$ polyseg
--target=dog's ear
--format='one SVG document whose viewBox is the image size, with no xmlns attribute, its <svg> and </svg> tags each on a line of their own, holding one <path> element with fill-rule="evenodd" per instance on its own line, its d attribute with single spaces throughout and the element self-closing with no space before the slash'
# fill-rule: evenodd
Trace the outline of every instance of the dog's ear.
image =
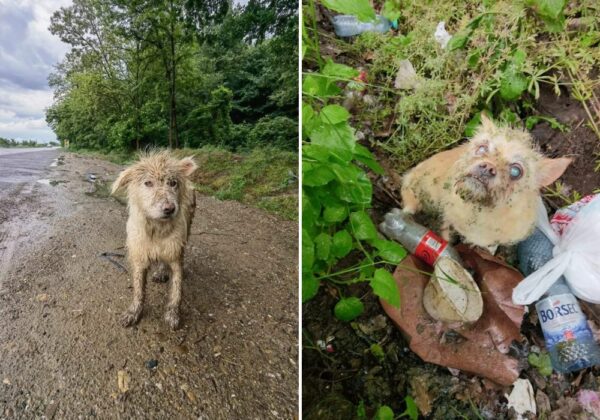
<svg viewBox="0 0 600 420">
<path fill-rule="evenodd" d="M 133 172 L 131 167 L 122 171 L 119 175 L 117 179 L 113 182 L 111 191 L 111 195 L 113 195 L 119 191 L 127 187 L 129 183 L 133 180 Z"/>
<path fill-rule="evenodd" d="M 491 119 L 484 110 L 480 114 L 481 126 L 481 130 L 485 132 L 495 131 L 496 127 L 496 126 L 492 119 Z"/>
<path fill-rule="evenodd" d="M 179 161 L 180 170 L 182 174 L 186 177 L 190 177 L 197 168 L 197 165 L 193 159 L 193 157 L 186 157 Z"/>
<path fill-rule="evenodd" d="M 572 161 L 572 159 L 570 158 L 563 157 L 554 159 L 546 158 L 542 159 L 538 164 L 537 179 L 538 183 L 541 187 L 550 185 L 560 177 L 564 172 Z"/>
</svg>

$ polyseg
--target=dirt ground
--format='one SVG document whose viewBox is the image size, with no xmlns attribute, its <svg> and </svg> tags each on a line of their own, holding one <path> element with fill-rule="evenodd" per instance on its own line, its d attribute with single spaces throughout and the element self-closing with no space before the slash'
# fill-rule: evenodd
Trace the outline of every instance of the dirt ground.
<svg viewBox="0 0 600 420">
<path fill-rule="evenodd" d="M 51 184 L 31 183 L 16 186 L 0 200 L 0 248 L 2 268 L 0 276 L 0 418 L 211 418 L 292 418 L 297 412 L 298 357 L 297 334 L 297 222 L 282 221 L 262 211 L 236 203 L 200 195 L 184 262 L 184 285 L 182 311 L 182 328 L 172 333 L 162 319 L 169 284 L 149 283 L 145 311 L 137 327 L 126 329 L 118 325 L 118 315 L 128 306 L 132 293 L 129 275 L 98 255 L 104 252 L 124 253 L 126 207 L 107 194 L 107 186 L 122 168 L 104 161 L 63 153 L 63 159 L 44 176 Z M 97 188 L 88 181 L 88 173 L 97 175 Z"/>
</svg>

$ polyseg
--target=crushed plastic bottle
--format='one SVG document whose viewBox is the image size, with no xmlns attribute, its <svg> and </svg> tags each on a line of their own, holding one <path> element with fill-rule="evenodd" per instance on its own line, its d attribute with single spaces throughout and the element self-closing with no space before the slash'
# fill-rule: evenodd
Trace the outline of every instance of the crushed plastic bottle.
<svg viewBox="0 0 600 420">
<path fill-rule="evenodd" d="M 545 294 L 536 304 L 536 308 L 546 343 L 554 369 L 562 373 L 575 371 L 595 365 L 600 363 L 600 348 L 595 341 L 591 330 L 576 298 L 572 293 L 564 278 L 562 276 Z M 533 234 L 518 245 L 518 254 L 520 262 L 520 269 L 526 276 L 537 270 L 552 258 L 554 245 L 537 227 Z"/>
<path fill-rule="evenodd" d="M 383 16 L 377 15 L 375 20 L 371 22 L 360 22 L 357 17 L 352 15 L 338 15 L 333 17 L 332 21 L 336 35 L 340 37 L 348 37 L 358 35 L 364 32 L 374 32 L 387 33 L 392 27 L 392 22 L 391 22 Z"/>
<path fill-rule="evenodd" d="M 384 221 L 379 226 L 381 232 L 385 234 L 388 238 L 395 240 L 400 243 L 410 252 L 429 265 L 434 266 L 436 262 L 440 257 L 447 256 L 462 265 L 461 259 L 457 251 L 442 238 L 427 228 L 415 222 L 412 216 L 396 208 L 386 214 Z"/>
</svg>

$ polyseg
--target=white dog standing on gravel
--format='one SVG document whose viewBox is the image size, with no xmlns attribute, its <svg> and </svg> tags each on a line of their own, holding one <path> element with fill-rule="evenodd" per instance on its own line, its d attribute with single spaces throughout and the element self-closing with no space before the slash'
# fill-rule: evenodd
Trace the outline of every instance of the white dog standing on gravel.
<svg viewBox="0 0 600 420">
<path fill-rule="evenodd" d="M 180 321 L 180 310 L 184 248 L 188 238 L 195 207 L 195 194 L 189 179 L 197 167 L 191 156 L 178 160 L 167 151 L 144 154 L 140 160 L 120 173 L 112 187 L 112 195 L 121 190 L 127 191 L 129 215 L 127 223 L 127 252 L 132 274 L 134 294 L 132 305 L 122 314 L 121 323 L 125 327 L 137 324 L 142 314 L 144 301 L 146 277 L 151 265 L 158 265 L 153 278 L 158 281 L 166 281 L 170 275 L 172 283 L 170 295 L 164 319 L 172 329 L 178 328 Z"/>
</svg>

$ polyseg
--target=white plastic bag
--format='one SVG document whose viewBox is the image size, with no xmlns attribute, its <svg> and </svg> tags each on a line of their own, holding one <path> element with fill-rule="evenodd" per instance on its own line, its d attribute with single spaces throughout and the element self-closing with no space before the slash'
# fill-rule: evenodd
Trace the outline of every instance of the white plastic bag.
<svg viewBox="0 0 600 420">
<path fill-rule="evenodd" d="M 552 228 L 549 222 L 541 198 L 539 204 L 537 226 L 548 238 L 554 244 L 553 257 L 542 267 L 525 278 L 513 291 L 512 299 L 515 304 L 529 304 L 538 300 L 563 274 L 573 294 L 582 300 L 593 303 L 600 303 L 600 193 L 580 210 L 560 237 Z"/>
</svg>

